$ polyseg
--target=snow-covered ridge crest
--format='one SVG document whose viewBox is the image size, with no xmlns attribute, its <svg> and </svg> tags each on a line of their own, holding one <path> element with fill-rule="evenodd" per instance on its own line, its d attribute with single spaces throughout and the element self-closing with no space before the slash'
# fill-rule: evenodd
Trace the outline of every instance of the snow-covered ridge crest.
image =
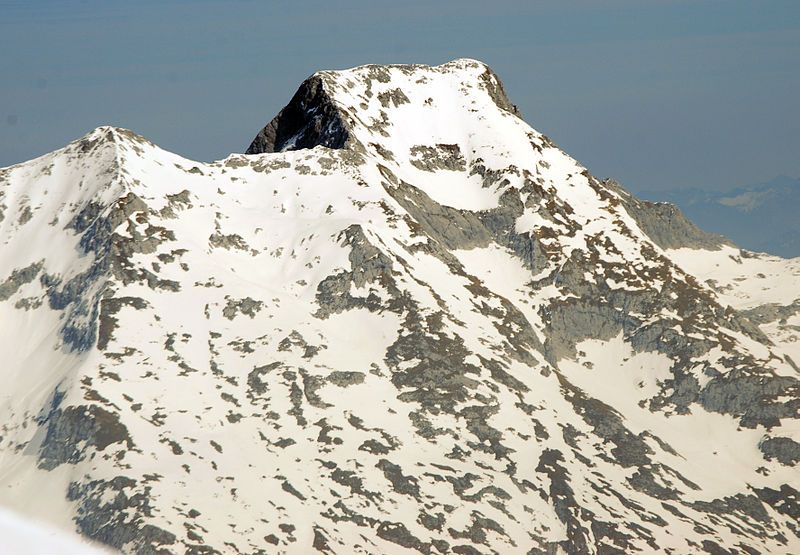
<svg viewBox="0 0 800 555">
<path fill-rule="evenodd" d="M 263 149 L 203 164 L 166 152 L 125 129 L 100 128 L 61 151 L 0 171 L 0 373 L 0 501 L 127 552 L 184 553 L 462 553 L 797 552 L 798 375 L 793 331 L 800 323 L 797 268 L 778 259 L 759 259 L 704 234 L 669 209 L 640 202 L 611 181 L 602 182 L 513 113 L 495 76 L 481 63 L 463 60 L 440 66 L 370 66 L 312 76 L 263 136 Z M 757 287 L 744 286 L 739 277 L 764 274 Z M 47 492 L 49 511 L 30 492 Z"/>
</svg>

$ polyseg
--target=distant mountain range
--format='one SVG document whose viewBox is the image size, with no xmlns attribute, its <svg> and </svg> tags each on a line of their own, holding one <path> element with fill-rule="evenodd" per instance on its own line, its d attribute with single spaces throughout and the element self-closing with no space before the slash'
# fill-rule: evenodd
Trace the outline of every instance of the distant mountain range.
<svg viewBox="0 0 800 555">
<path fill-rule="evenodd" d="M 780 176 L 767 182 L 723 192 L 708 191 L 694 188 L 671 191 L 644 191 L 639 193 L 640 197 L 655 201 L 667 201 L 677 205 L 689 219 L 707 231 L 724 235 L 740 246 L 753 251 L 765 252 L 787 258 L 800 256 L 800 218 L 797 211 L 800 206 L 800 178 Z"/>
</svg>

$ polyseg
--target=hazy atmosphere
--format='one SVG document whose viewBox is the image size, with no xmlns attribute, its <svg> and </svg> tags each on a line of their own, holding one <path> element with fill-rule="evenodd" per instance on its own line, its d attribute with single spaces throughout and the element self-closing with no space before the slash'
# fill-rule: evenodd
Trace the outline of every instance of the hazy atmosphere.
<svg viewBox="0 0 800 555">
<path fill-rule="evenodd" d="M 638 1 L 496 2 L 487 16 L 484 2 L 351 2 L 335 7 L 329 2 L 101 1 L 73 2 L 42 0 L 36 2 L 0 1 L 0 71 L 4 77 L 0 95 L 0 167 L 17 163 L 53 150 L 103 123 L 133 129 L 162 147 L 195 159 L 212 160 L 245 149 L 255 132 L 286 103 L 302 80 L 318 69 L 344 68 L 369 63 L 442 63 L 461 56 L 484 60 L 498 73 L 529 124 L 547 134 L 599 176 L 613 176 L 635 191 L 681 188 L 727 189 L 766 181 L 780 175 L 800 176 L 800 118 L 796 115 L 800 88 L 800 3 L 793 0 L 764 1 Z"/>
</svg>

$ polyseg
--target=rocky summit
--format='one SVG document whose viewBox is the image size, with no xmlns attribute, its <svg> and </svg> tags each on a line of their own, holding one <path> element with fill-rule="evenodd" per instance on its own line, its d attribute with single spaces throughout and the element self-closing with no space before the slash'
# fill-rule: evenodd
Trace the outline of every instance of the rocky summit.
<svg viewBox="0 0 800 555">
<path fill-rule="evenodd" d="M 56 152 L 0 171 L 0 505 L 130 554 L 392 553 L 515 554 L 664 553 L 755 554 L 800 552 L 800 424 L 800 262 L 741 250 L 723 238 L 701 232 L 672 205 L 640 201 L 613 180 L 601 181 L 523 121 L 494 73 L 480 61 L 458 60 L 436 67 L 417 65 L 375 66 L 319 72 L 305 81 L 286 107 L 258 133 L 245 153 L 207 164 L 182 158 L 125 129 L 101 127 Z"/>
</svg>

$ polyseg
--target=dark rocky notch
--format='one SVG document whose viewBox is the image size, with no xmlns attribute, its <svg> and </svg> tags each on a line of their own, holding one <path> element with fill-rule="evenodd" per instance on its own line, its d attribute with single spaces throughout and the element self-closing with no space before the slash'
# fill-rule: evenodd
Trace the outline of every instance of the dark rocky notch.
<svg viewBox="0 0 800 555">
<path fill-rule="evenodd" d="M 290 101 L 256 136 L 248 148 L 245 154 L 255 154 L 279 152 L 286 150 L 297 150 L 323 146 L 336 149 L 344 148 L 350 135 L 336 106 L 324 88 L 323 78 L 315 74 L 304 81 Z"/>
</svg>

